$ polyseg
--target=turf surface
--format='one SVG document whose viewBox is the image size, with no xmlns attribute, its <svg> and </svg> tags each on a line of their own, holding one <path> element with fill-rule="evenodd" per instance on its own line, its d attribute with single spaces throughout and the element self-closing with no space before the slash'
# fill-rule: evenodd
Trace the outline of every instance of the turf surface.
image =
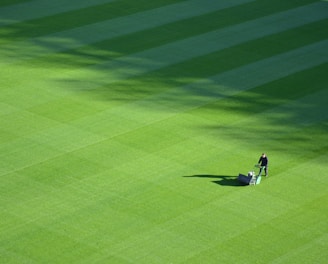
<svg viewBox="0 0 328 264">
<path fill-rule="evenodd" d="M 309 263 L 324 263 L 328 256 L 327 194 L 328 130 L 328 1 L 298 0 L 221 0 L 159 0 L 155 1 L 109 0 L 82 1 L 18 0 L 3 0 L 0 4 L 0 180 L 1 202 L 0 249 L 1 263 Z M 237 175 L 251 170 L 262 152 L 266 152 L 270 161 L 269 177 L 256 186 L 242 186 L 236 179 Z"/>
</svg>

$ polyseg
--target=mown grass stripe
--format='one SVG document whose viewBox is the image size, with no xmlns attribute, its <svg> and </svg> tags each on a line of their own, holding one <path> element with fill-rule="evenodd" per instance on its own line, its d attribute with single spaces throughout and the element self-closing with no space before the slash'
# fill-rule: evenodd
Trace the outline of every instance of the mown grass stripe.
<svg viewBox="0 0 328 264">
<path fill-rule="evenodd" d="M 15 4 L 19 4 L 24 3 L 29 1 L 31 0 L 2 0 L 0 4 L 0 7 L 11 6 Z"/>
<path fill-rule="evenodd" d="M 270 35 L 243 43 L 232 47 L 188 60 L 144 75 L 133 79 L 135 86 L 141 88 L 142 83 L 149 78 L 163 80 L 168 79 L 171 80 L 164 85 L 173 87 L 182 85 L 193 79 L 204 78 L 244 65 L 269 57 L 311 44 L 328 38 L 328 31 L 324 29 L 328 26 L 328 19 L 326 19 L 295 28 L 275 34 Z"/>
<path fill-rule="evenodd" d="M 51 87 L 65 86 L 62 91 L 64 96 L 69 90 L 70 86 L 79 83 L 80 88 L 75 90 L 81 91 L 83 87 L 90 87 L 85 90 L 85 95 L 91 96 L 99 100 L 111 100 L 113 106 L 115 100 L 117 103 L 130 101 L 130 95 L 133 95 L 133 100 L 155 93 L 159 92 L 189 83 L 198 79 L 212 76 L 219 72 L 226 71 L 257 60 L 296 48 L 300 46 L 311 44 L 314 41 L 319 41 L 321 37 L 327 38 L 327 34 L 322 29 L 327 24 L 327 20 L 304 25 L 300 27 L 258 39 L 200 57 L 193 58 L 175 65 L 171 65 L 156 72 L 149 72 L 140 76 L 127 81 L 123 79 L 109 88 L 107 84 L 98 81 L 96 77 L 88 85 L 76 79 L 72 78 L 63 77 L 67 71 L 64 67 L 54 65 L 56 68 L 43 67 L 43 70 L 37 68 L 33 69 L 15 67 L 16 76 L 24 76 L 24 85 L 23 87 L 20 78 L 7 80 L 10 75 L 11 67 L 5 67 L 3 70 L 4 77 L 0 80 L 3 84 L 3 88 L 8 87 L 2 91 L 2 96 L 7 98 L 7 102 L 12 101 L 15 106 L 18 101 L 21 108 L 31 107 L 32 102 L 36 105 L 45 103 L 49 100 L 56 100 L 57 94 L 54 98 L 54 92 Z M 42 95 L 46 95 L 44 89 L 49 90 L 49 96 L 34 96 L 37 92 L 34 87 L 42 87 L 43 92 Z M 13 87 L 17 93 L 24 92 L 25 96 L 22 100 L 12 93 Z M 33 102 L 26 100 L 27 97 L 34 98 Z M 128 88 L 129 86 L 129 93 L 121 93 Z M 49 78 L 56 82 L 49 84 Z M 74 82 L 70 84 L 66 82 L 70 80 Z M 303 39 L 299 36 L 307 36 Z M 257 44 L 262 47 L 257 48 Z M 160 80 L 161 85 L 157 84 Z M 287 38 L 288 42 L 284 43 Z M 26 66 L 31 67 L 28 63 Z M 156 86 L 156 90 L 152 89 Z"/>
<path fill-rule="evenodd" d="M 328 63 L 328 40 L 326 40 L 281 54 L 262 60 L 209 77 L 203 80 L 197 81 L 188 85 L 171 89 L 169 91 L 153 95 L 126 105 L 104 111 L 101 115 L 119 114 L 130 109 L 130 113 L 126 115 L 135 120 L 144 120 L 135 109 L 140 107 L 142 108 L 151 105 L 154 107 L 158 106 L 160 110 L 165 108 L 168 115 L 174 115 L 180 112 L 189 110 L 233 95 L 241 92 L 287 76 L 294 73 L 311 68 L 324 63 Z M 194 100 L 191 99 L 191 95 L 194 95 Z M 178 104 L 176 98 L 179 98 Z M 184 102 L 184 97 L 187 100 Z M 150 120 L 153 122 L 157 120 Z M 157 102 L 154 104 L 151 102 Z"/>
<path fill-rule="evenodd" d="M 206 14 L 177 21 L 153 28 L 136 32 L 119 37 L 98 42 L 75 49 L 49 55 L 43 58 L 36 58 L 43 63 L 51 66 L 52 62 L 55 64 L 62 60 L 66 60 L 65 67 L 74 66 L 72 67 L 95 64 L 110 58 L 114 59 L 120 56 L 124 56 L 142 51 L 169 43 L 175 41 L 221 28 L 240 23 L 284 10 L 286 10 L 293 7 L 292 1 L 284 1 L 278 6 L 276 2 L 268 1 L 253 1 L 226 9 L 222 9 Z M 260 11 L 254 12 L 255 7 L 260 6 Z M 311 1 L 303 1 L 304 3 Z"/>
<path fill-rule="evenodd" d="M 89 44 L 131 33 L 169 23 L 190 17 L 210 12 L 216 9 L 221 9 L 248 2 L 253 0 L 248 0 L 220 1 L 214 3 L 209 0 L 205 0 L 213 3 L 206 4 L 203 0 L 192 0 L 187 3 L 185 2 L 134 14 L 115 19 L 88 25 L 73 29 L 32 39 L 25 41 L 6 44 L 2 46 L 2 57 L 9 56 L 8 62 L 13 62 L 13 53 L 15 53 L 15 57 L 20 60 L 56 52 L 77 48 Z"/>
<path fill-rule="evenodd" d="M 288 8 L 292 8 L 289 1 L 278 4 L 271 1 L 254 1 L 240 5 L 228 9 L 214 11 L 214 12 L 194 17 L 167 24 L 150 29 L 141 31 L 116 38 L 102 41 L 86 47 L 82 47 L 78 50 L 83 54 L 92 54 L 92 50 L 95 48 L 105 50 L 109 47 L 113 53 L 111 56 L 115 57 L 115 54 L 123 54 L 125 55 L 138 52 L 141 49 L 145 50 L 171 42 L 174 38 L 175 41 L 221 28 L 241 23 L 288 9 Z M 254 10 L 260 4 L 264 5 L 260 10 L 262 11 L 255 12 Z"/>
<path fill-rule="evenodd" d="M 42 17 L 42 18 L 24 21 L 3 27 L 0 32 L 1 32 L 3 36 L 2 43 L 16 41 L 20 40 L 20 41 L 35 37 L 46 35 L 87 25 L 102 21 L 107 21 L 112 19 L 129 15 L 144 11 L 162 7 L 177 3 L 185 0 L 161 0 L 153 1 L 141 0 L 133 3 L 129 0 L 119 0 L 121 1 L 116 1 L 66 12 L 63 12 L 56 15 Z"/>
<path fill-rule="evenodd" d="M 146 0 L 140 0 L 132 6 L 130 0 L 122 0 L 105 4 L 101 4 L 86 8 L 60 13 L 56 15 L 43 17 L 39 19 L 24 21 L 2 28 L 2 43 L 5 37 L 9 41 L 17 40 L 22 40 L 49 34 L 83 26 L 85 25 L 129 15 L 140 12 L 170 5 L 178 2 L 178 0 L 158 0 L 155 2 L 150 2 Z M 209 31 L 221 27 L 239 23 L 248 20 L 254 19 L 259 16 L 263 16 L 314 2 L 314 0 L 298 0 L 295 4 L 295 0 L 286 2 L 287 1 L 278 0 L 274 2 L 266 0 L 258 1 L 244 1 L 237 5 L 233 5 L 223 9 L 215 10 L 213 2 L 205 3 L 203 7 L 212 6 L 213 10 L 209 13 L 182 20 L 177 23 L 171 23 L 165 27 L 167 33 L 171 30 L 180 34 L 186 38 L 185 34 L 191 31 L 204 30 Z M 190 6 L 194 5 L 191 1 Z M 182 31 L 182 27 L 186 28 Z M 187 12 L 184 9 L 183 13 Z"/>
<path fill-rule="evenodd" d="M 91 96 L 98 100 L 104 101 L 104 99 L 111 101 L 111 105 L 138 99 L 150 94 L 159 93 L 166 90 L 182 86 L 202 78 L 206 78 L 231 69 L 273 56 L 280 53 L 284 53 L 296 48 L 312 44 L 323 39 L 328 39 L 328 31 L 324 29 L 328 26 L 328 19 L 312 23 L 275 34 L 267 36 L 234 46 L 230 48 L 211 53 L 204 56 L 196 57 L 186 61 L 159 69 L 128 80 L 123 80 L 109 86 L 105 85 L 95 88 L 95 91 L 84 91 L 84 95 L 87 97 Z M 49 57 L 42 59 L 41 63 L 38 59 L 35 63 L 44 65 L 47 69 L 51 68 L 57 71 L 59 61 L 51 61 L 48 63 L 44 59 L 50 59 Z M 74 62 L 78 65 L 73 64 L 69 68 L 75 65 L 82 67 L 83 63 Z M 50 108 L 52 104 L 49 104 L 49 113 L 53 112 Z M 61 58 L 66 61 L 71 58 Z M 128 89 L 128 93 L 122 92 Z M 19 105 L 24 108 L 24 104 Z"/>
<path fill-rule="evenodd" d="M 48 16 L 63 12 L 67 12 L 71 10 L 84 8 L 92 6 L 117 1 L 115 0 L 96 0 L 90 1 L 86 0 L 72 1 L 59 0 L 55 1 L 49 0 L 35 0 L 22 3 L 8 6 L 0 8 L 0 26 L 3 26 L 23 21 L 37 18 L 45 16 Z"/>
<path fill-rule="evenodd" d="M 77 76 L 87 76 L 80 83 L 80 89 L 90 89 L 98 87 L 99 83 L 108 84 L 136 76 L 190 59 L 228 48 L 241 43 L 280 32 L 323 19 L 328 17 L 328 12 L 323 8 L 319 9 L 323 3 L 317 3 L 312 5 L 300 8 L 247 22 L 234 26 L 226 28 L 168 44 L 160 47 L 151 49 L 138 53 L 123 57 L 86 68 L 79 69 L 71 71 L 66 71 L 65 76 L 61 75 L 58 80 L 70 79 L 71 80 L 77 80 Z M 98 80 L 95 84 L 93 80 Z M 302 18 L 306 15 L 306 19 Z M 311 17 L 309 13 L 313 14 Z"/>
<path fill-rule="evenodd" d="M 30 0 L 2 0 L 0 4 L 0 7 L 2 7 L 16 4 L 21 3 L 27 2 Z"/>
</svg>

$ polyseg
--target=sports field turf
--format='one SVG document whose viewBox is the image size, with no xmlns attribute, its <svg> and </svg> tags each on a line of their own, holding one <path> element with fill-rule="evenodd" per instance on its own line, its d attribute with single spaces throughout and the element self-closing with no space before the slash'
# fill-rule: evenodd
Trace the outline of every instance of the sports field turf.
<svg viewBox="0 0 328 264">
<path fill-rule="evenodd" d="M 1 0 L 0 6 L 0 263 L 151 263 L 235 263 L 326 263 L 328 250 L 328 1 L 295 0 Z M 242 186 L 237 179 L 237 175 L 252 170 L 262 152 L 266 152 L 270 162 L 269 176 L 256 186 Z"/>
</svg>

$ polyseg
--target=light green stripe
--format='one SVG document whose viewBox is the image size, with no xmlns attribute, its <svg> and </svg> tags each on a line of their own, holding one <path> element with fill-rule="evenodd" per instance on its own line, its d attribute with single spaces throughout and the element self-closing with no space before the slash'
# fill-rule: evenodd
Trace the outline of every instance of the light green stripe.
<svg viewBox="0 0 328 264">
<path fill-rule="evenodd" d="M 212 0 L 193 0 L 138 13 L 131 15 L 105 21 L 65 31 L 20 42 L 3 45 L 0 51 L 0 55 L 8 57 L 8 62 L 36 57 L 47 54 L 77 48 L 89 44 L 135 32 L 147 29 L 188 18 L 208 13 L 217 10 L 242 4 L 254 0 L 239 0 L 229 1 L 229 0 L 213 2 Z"/>
<path fill-rule="evenodd" d="M 81 0 L 77 1 L 57 0 L 56 1 L 50 0 L 36 0 L 34 1 L 0 8 L 0 26 L 3 26 L 11 24 L 20 22 L 26 20 L 41 18 L 42 17 L 54 15 L 59 13 L 88 7 L 106 3 L 109 3 L 118 0 Z"/>
</svg>

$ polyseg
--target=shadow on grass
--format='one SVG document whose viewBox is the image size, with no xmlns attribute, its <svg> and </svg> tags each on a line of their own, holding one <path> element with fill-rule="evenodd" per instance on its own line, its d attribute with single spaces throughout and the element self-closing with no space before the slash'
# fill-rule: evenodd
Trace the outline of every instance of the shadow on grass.
<svg viewBox="0 0 328 264">
<path fill-rule="evenodd" d="M 244 186 L 246 185 L 244 184 L 239 181 L 238 180 L 237 176 L 220 175 L 216 175 L 200 174 L 200 175 L 182 176 L 185 177 L 191 177 L 204 178 L 217 179 L 212 181 L 213 183 L 218 184 L 224 186 L 233 186 L 237 187 Z"/>
</svg>

